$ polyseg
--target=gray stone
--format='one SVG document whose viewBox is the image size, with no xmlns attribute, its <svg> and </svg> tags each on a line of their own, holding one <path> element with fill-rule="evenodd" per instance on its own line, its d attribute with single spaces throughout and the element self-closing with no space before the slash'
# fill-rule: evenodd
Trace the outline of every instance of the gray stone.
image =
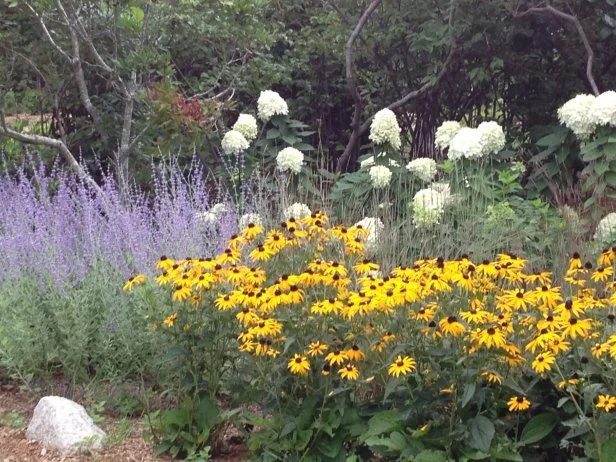
<svg viewBox="0 0 616 462">
<path fill-rule="evenodd" d="M 105 434 L 93 421 L 86 412 L 83 406 L 65 398 L 54 396 L 48 396 L 41 399 L 35 408 L 32 419 L 26 431 L 26 437 L 33 440 L 37 440 L 65 454 L 75 453 L 84 450 L 101 448 Z"/>
</svg>

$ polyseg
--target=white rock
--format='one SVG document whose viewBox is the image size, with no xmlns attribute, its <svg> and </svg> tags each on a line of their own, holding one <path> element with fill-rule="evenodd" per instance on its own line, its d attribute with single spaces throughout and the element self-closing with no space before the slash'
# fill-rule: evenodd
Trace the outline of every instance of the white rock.
<svg viewBox="0 0 616 462">
<path fill-rule="evenodd" d="M 87 449 L 97 449 L 102 447 L 102 441 L 105 434 L 93 421 L 86 412 L 83 406 L 65 398 L 54 396 L 49 396 L 41 398 L 35 409 L 26 433 L 28 439 L 37 440 L 66 454 L 78 452 Z"/>
</svg>

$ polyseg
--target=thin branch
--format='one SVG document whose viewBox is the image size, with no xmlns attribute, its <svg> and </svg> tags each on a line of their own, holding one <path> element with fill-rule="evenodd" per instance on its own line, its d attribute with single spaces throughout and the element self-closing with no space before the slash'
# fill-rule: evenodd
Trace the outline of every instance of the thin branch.
<svg viewBox="0 0 616 462">
<path fill-rule="evenodd" d="M 348 41 L 346 50 L 347 78 L 347 82 L 355 103 L 355 109 L 353 119 L 351 135 L 343 153 L 338 160 L 336 168 L 337 171 L 347 171 L 358 148 L 358 146 L 361 138 L 369 129 L 373 116 L 369 117 L 366 121 L 360 123 L 362 104 L 360 96 L 354 78 L 352 70 L 352 56 L 349 44 L 351 45 L 367 21 L 366 14 L 372 5 L 379 2 L 374 0 L 363 15 Z M 392 110 L 397 109 L 403 106 L 413 99 L 423 96 L 437 86 L 448 72 L 451 64 L 457 52 L 457 41 L 454 31 L 454 20 L 456 8 L 456 0 L 451 0 L 449 17 L 448 21 L 451 38 L 449 53 L 441 69 L 434 82 L 425 84 L 417 90 L 412 91 L 390 104 L 388 108 Z"/>
<path fill-rule="evenodd" d="M 72 57 L 55 42 L 50 33 L 48 29 L 42 16 L 38 14 L 38 12 L 31 6 L 29 2 L 23 2 L 26 6 L 32 13 L 38 21 L 47 39 L 52 46 L 63 56 L 70 62 L 72 61 Z"/>
<path fill-rule="evenodd" d="M 519 4 L 512 13 L 514 18 L 520 18 L 532 14 L 550 14 L 556 17 L 570 22 L 574 25 L 586 51 L 587 56 L 586 69 L 586 77 L 596 97 L 600 92 L 595 80 L 593 70 L 594 52 L 582 25 L 577 16 L 573 14 L 566 13 L 552 6 L 551 2 L 547 1 L 548 2 L 541 2 L 542 6 L 531 7 L 523 11 L 519 12 Z"/>
</svg>

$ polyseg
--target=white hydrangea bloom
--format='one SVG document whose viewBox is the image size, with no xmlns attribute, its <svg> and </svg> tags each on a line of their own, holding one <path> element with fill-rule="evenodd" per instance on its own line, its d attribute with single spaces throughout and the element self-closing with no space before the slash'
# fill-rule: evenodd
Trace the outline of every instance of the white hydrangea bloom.
<svg viewBox="0 0 616 462">
<path fill-rule="evenodd" d="M 283 216 L 286 221 L 292 218 L 296 220 L 300 220 L 309 217 L 312 213 L 310 209 L 306 204 L 302 203 L 295 203 L 283 210 Z"/>
<path fill-rule="evenodd" d="M 210 211 L 205 212 L 199 212 L 195 213 L 195 219 L 198 224 L 207 227 L 215 225 L 218 221 L 218 215 Z"/>
<path fill-rule="evenodd" d="M 616 236 L 616 213 L 612 212 L 605 216 L 598 224 L 594 235 L 594 239 L 600 242 L 605 245 L 609 245 L 613 244 L 614 239 Z"/>
<path fill-rule="evenodd" d="M 611 90 L 603 93 L 596 97 L 591 106 L 589 116 L 592 123 L 599 126 L 610 125 L 616 127 L 616 92 Z"/>
<path fill-rule="evenodd" d="M 385 108 L 376 113 L 371 124 L 369 139 L 378 145 L 388 143 L 395 149 L 400 149 L 401 145 L 401 141 L 400 136 L 401 128 L 399 127 L 395 113 L 389 109 Z"/>
<path fill-rule="evenodd" d="M 232 129 L 242 134 L 246 140 L 250 142 L 256 138 L 258 133 L 257 121 L 252 115 L 248 114 L 240 114 Z"/>
<path fill-rule="evenodd" d="M 448 153 L 448 158 L 452 160 L 457 160 L 463 157 L 472 159 L 481 157 L 483 152 L 481 141 L 481 133 L 476 129 L 464 127 L 459 130 L 450 143 Z"/>
<path fill-rule="evenodd" d="M 407 164 L 406 169 L 413 174 L 423 181 L 428 182 L 433 180 L 437 173 L 437 165 L 434 159 L 422 157 L 423 158 L 418 158 L 411 161 Z"/>
<path fill-rule="evenodd" d="M 449 189 L 447 184 L 447 189 L 443 188 L 439 190 L 432 187 L 419 190 L 415 195 L 412 202 L 413 208 L 413 222 L 416 227 L 430 227 L 440 223 L 440 219 L 444 211 L 446 198 L 450 193 Z M 439 183 L 435 185 L 443 185 L 443 183 Z"/>
<path fill-rule="evenodd" d="M 388 167 L 381 165 L 377 165 L 370 168 L 369 173 L 370 179 L 373 187 L 377 189 L 385 188 L 389 186 L 392 176 L 392 172 Z"/>
<path fill-rule="evenodd" d="M 483 156 L 499 153 L 505 146 L 506 140 L 502 127 L 497 122 L 491 121 L 483 122 L 477 127 L 477 131 L 480 133 Z"/>
<path fill-rule="evenodd" d="M 259 215 L 255 213 L 246 213 L 241 216 L 239 222 L 239 229 L 245 229 L 249 224 L 253 224 L 259 226 L 263 225 L 260 215 Z"/>
<path fill-rule="evenodd" d="M 374 156 L 370 156 L 360 162 L 360 168 L 366 168 L 375 165 L 375 160 Z M 399 167 L 399 163 L 395 160 L 393 159 L 389 159 L 388 164 L 389 166 L 394 167 Z M 387 154 L 384 152 L 382 152 L 377 155 L 377 159 L 378 158 L 385 156 Z"/>
<path fill-rule="evenodd" d="M 367 252 L 374 252 L 378 245 L 380 237 L 385 228 L 384 225 L 380 219 L 376 217 L 366 217 L 354 224 L 354 227 L 361 227 L 369 231 L 365 241 Z"/>
<path fill-rule="evenodd" d="M 266 90 L 261 92 L 257 102 L 257 112 L 259 119 L 265 122 L 269 121 L 270 118 L 275 115 L 288 115 L 288 107 L 287 103 L 278 93 L 271 90 Z"/>
<path fill-rule="evenodd" d="M 595 128 L 595 124 L 590 115 L 591 108 L 596 98 L 592 95 L 588 94 L 582 94 L 576 96 L 564 104 L 558 111 L 558 115 L 559 121 L 573 131 L 577 138 L 584 140 L 588 138 L 593 132 Z"/>
<path fill-rule="evenodd" d="M 295 148 L 291 147 L 287 147 L 279 152 L 276 159 L 278 171 L 285 172 L 289 171 L 296 174 L 300 174 L 303 163 L 304 158 L 304 154 L 300 151 Z"/>
<path fill-rule="evenodd" d="M 454 202 L 454 195 L 451 194 L 451 188 L 449 183 L 445 182 L 432 182 L 429 188 L 434 190 L 441 194 L 441 199 L 444 206 L 449 205 Z"/>
<path fill-rule="evenodd" d="M 231 130 L 225 134 L 221 143 L 222 148 L 226 155 L 237 155 L 249 148 L 249 143 L 246 139 L 240 132 L 235 130 Z"/>
<path fill-rule="evenodd" d="M 229 212 L 227 205 L 223 203 L 217 203 L 208 211 L 218 216 L 219 215 L 225 214 Z"/>
<path fill-rule="evenodd" d="M 440 149 L 448 148 L 452 140 L 462 127 L 459 122 L 455 121 L 445 121 L 441 126 L 437 128 L 435 136 L 435 146 Z"/>
</svg>

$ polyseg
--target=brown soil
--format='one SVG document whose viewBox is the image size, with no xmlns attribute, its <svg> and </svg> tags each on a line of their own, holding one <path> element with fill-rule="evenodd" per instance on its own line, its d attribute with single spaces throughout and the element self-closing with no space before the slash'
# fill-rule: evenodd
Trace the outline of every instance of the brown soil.
<svg viewBox="0 0 616 462">
<path fill-rule="evenodd" d="M 0 425 L 0 462 L 138 462 L 171 461 L 169 457 L 154 457 L 152 446 L 143 439 L 144 422 L 142 418 L 130 418 L 131 428 L 130 435 L 117 444 L 105 446 L 102 450 L 93 452 L 86 455 L 64 456 L 38 442 L 27 440 L 25 436 L 26 428 L 13 429 L 6 425 Z M 39 397 L 33 396 L 9 387 L 0 387 L 0 418 L 11 412 L 17 412 L 25 418 L 26 426 L 30 419 Z M 211 459 L 216 462 L 240 462 L 248 459 L 244 446 L 230 445 L 226 453 Z M 109 435 L 119 426 L 120 418 L 105 415 L 100 427 Z"/>
</svg>

